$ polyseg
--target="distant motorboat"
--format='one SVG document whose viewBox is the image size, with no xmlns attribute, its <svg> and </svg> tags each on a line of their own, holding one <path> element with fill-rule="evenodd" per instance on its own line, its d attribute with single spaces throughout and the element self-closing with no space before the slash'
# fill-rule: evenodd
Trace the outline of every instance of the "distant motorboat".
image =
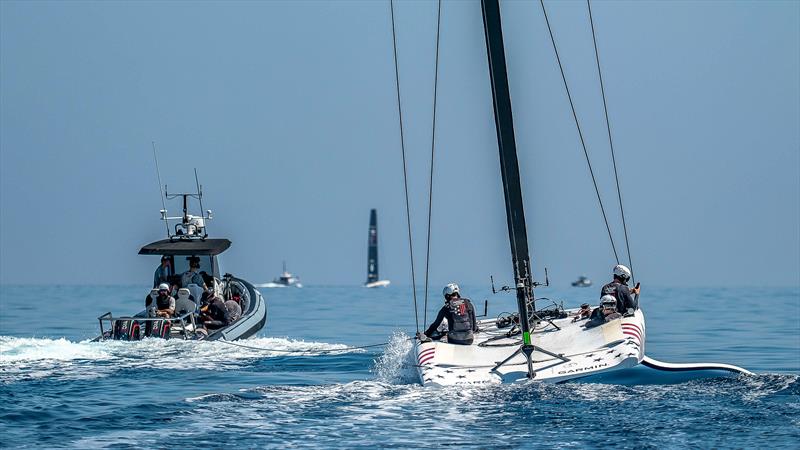
<svg viewBox="0 0 800 450">
<path fill-rule="evenodd" d="M 371 209 L 369 230 L 368 235 L 368 270 L 367 279 L 364 285 L 367 288 L 385 287 L 390 284 L 390 280 L 380 280 L 378 272 L 378 246 L 377 223 L 377 213 L 376 209 Z"/>
<path fill-rule="evenodd" d="M 290 287 L 294 287 L 301 288 L 302 286 L 299 277 L 298 277 L 287 271 L 285 260 L 283 263 L 283 271 L 280 276 L 274 279 L 273 282 L 258 285 L 258 287 L 271 288 Z"/>
<path fill-rule="evenodd" d="M 581 275 L 577 280 L 572 282 L 571 285 L 574 287 L 589 287 L 592 285 L 592 281 L 587 277 L 583 275 Z"/>
</svg>

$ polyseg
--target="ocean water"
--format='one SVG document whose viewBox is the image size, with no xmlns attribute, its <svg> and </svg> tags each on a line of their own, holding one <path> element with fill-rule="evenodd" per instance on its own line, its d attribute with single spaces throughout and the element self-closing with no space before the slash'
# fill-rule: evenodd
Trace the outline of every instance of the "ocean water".
<svg viewBox="0 0 800 450">
<path fill-rule="evenodd" d="M 415 323 L 409 287 L 369 290 L 358 287 L 305 287 L 301 289 L 262 289 L 269 306 L 268 324 L 258 335 L 235 346 L 229 343 L 147 339 L 140 342 L 88 342 L 99 333 L 96 317 L 109 310 L 118 314 L 138 311 L 147 286 L 0 286 L 0 447 L 142 448 L 218 446 L 294 448 L 347 448 L 455 446 L 461 448 L 598 447 L 797 448 L 800 438 L 800 288 L 723 289 L 645 288 L 640 302 L 647 316 L 647 355 L 667 362 L 725 362 L 757 372 L 755 377 L 675 375 L 638 367 L 605 383 L 532 384 L 433 389 L 418 386 L 410 355 Z M 482 312 L 485 299 L 489 299 L 489 316 L 515 309 L 512 295 L 491 295 L 487 286 L 468 286 L 464 290 Z M 537 294 L 572 306 L 597 299 L 597 288 L 538 289 Z M 429 322 L 442 301 L 434 295 L 428 313 Z M 388 345 L 354 350 L 348 347 L 382 343 Z"/>
</svg>

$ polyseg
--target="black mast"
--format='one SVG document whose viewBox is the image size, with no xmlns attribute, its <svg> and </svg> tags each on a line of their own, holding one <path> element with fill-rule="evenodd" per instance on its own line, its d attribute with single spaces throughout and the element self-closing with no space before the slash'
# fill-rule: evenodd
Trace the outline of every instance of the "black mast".
<svg viewBox="0 0 800 450">
<path fill-rule="evenodd" d="M 368 268 L 367 283 L 378 281 L 378 252 L 377 229 L 377 214 L 376 209 L 371 209 L 368 242 Z"/>
<path fill-rule="evenodd" d="M 533 303 L 533 289 L 530 271 L 530 260 L 516 148 L 511 104 L 502 31 L 500 9 L 498 0 L 481 0 L 493 97 L 493 101 L 507 220 L 520 322 L 523 339 L 522 350 L 528 360 L 529 376 L 533 376 L 530 356 L 534 349 L 530 336 L 529 303 Z"/>
</svg>

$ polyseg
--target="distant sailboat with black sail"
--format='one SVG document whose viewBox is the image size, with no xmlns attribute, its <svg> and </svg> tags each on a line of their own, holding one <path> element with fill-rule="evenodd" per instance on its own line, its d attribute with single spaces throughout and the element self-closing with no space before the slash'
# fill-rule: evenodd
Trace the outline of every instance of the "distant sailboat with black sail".
<svg viewBox="0 0 800 450">
<path fill-rule="evenodd" d="M 376 209 L 371 209 L 368 236 L 367 280 L 363 286 L 368 288 L 385 287 L 391 284 L 389 280 L 379 280 L 378 261 L 378 243 L 377 220 L 377 213 Z"/>
</svg>

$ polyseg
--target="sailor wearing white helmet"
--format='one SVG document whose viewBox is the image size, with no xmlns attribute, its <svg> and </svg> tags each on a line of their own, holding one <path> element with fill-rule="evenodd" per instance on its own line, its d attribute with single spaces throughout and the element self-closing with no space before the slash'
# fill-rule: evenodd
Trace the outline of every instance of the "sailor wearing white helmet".
<svg viewBox="0 0 800 450">
<path fill-rule="evenodd" d="M 600 306 L 592 311 L 590 319 L 585 325 L 587 328 L 596 326 L 622 317 L 622 315 L 617 310 L 617 299 L 612 295 L 608 294 L 602 296 L 600 302 Z"/>
<path fill-rule="evenodd" d="M 171 317 L 174 315 L 176 302 L 174 298 L 170 294 L 170 286 L 166 283 L 161 283 L 158 287 L 158 294 L 156 298 L 156 315 L 160 317 Z"/>
<path fill-rule="evenodd" d="M 619 264 L 613 268 L 613 281 L 603 286 L 601 290 L 601 296 L 611 295 L 616 299 L 617 305 L 617 311 L 623 314 L 638 309 L 638 303 L 633 295 L 639 294 L 640 290 L 638 286 L 632 289 L 627 284 L 632 275 L 630 269 L 623 265 Z"/>
<path fill-rule="evenodd" d="M 445 302 L 434 321 L 424 334 L 418 334 L 417 337 L 422 341 L 427 341 L 445 318 L 448 322 L 447 342 L 453 344 L 458 344 L 467 345 L 472 344 L 474 337 L 474 332 L 478 331 L 477 322 L 474 307 L 469 299 L 461 297 L 458 285 L 454 283 L 449 283 L 443 290 L 443 294 Z"/>
</svg>

